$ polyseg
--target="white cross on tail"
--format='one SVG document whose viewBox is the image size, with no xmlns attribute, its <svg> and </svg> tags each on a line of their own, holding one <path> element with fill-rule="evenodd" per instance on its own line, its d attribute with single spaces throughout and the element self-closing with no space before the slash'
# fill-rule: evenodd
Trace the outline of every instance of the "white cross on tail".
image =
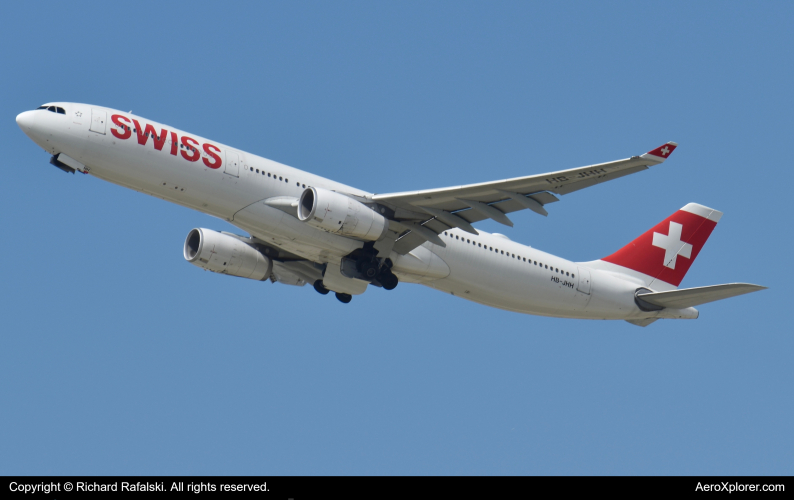
<svg viewBox="0 0 794 500">
<path fill-rule="evenodd" d="M 692 245 L 681 241 L 682 225 L 671 221 L 669 225 L 668 235 L 654 232 L 652 245 L 664 249 L 665 253 L 663 265 L 671 269 L 675 269 L 678 254 L 686 258 L 691 258 Z"/>
</svg>

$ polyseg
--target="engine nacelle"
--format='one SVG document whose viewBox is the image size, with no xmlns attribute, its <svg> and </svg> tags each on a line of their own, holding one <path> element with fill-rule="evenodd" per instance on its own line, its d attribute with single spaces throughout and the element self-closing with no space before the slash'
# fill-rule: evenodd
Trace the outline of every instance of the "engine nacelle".
<svg viewBox="0 0 794 500">
<path fill-rule="evenodd" d="M 379 240 L 385 233 L 388 228 L 388 222 L 386 218 L 360 202 L 342 194 L 327 190 L 322 188 L 310 187 L 303 192 L 298 203 L 298 219 L 314 227 L 328 232 L 369 241 Z"/>
<path fill-rule="evenodd" d="M 272 261 L 257 249 L 245 242 L 243 238 L 238 236 L 202 228 L 196 228 L 189 233 L 184 244 L 184 258 L 192 264 L 209 271 L 256 280 L 264 281 L 270 277 L 272 269 Z"/>
</svg>

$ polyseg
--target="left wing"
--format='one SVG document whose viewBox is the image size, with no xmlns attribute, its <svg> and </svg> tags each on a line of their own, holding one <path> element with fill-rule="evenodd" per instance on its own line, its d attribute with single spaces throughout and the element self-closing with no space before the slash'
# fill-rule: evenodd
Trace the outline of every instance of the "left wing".
<svg viewBox="0 0 794 500">
<path fill-rule="evenodd" d="M 554 194 L 563 195 L 588 187 L 625 176 L 664 162 L 677 146 L 676 142 L 669 142 L 643 155 L 616 161 L 549 173 L 469 185 L 427 190 L 373 195 L 372 200 L 394 211 L 393 221 L 400 235 L 393 249 L 399 253 L 404 254 L 427 241 L 444 245 L 437 235 L 453 226 L 476 235 L 471 223 L 489 218 L 509 226 L 514 225 L 505 214 L 524 209 L 530 209 L 542 215 L 548 215 L 544 205 L 558 201 Z"/>
</svg>

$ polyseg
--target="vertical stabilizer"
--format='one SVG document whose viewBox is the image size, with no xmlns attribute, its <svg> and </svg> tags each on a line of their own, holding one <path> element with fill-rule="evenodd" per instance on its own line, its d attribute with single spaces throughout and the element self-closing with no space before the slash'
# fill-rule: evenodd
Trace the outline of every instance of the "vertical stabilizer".
<svg viewBox="0 0 794 500">
<path fill-rule="evenodd" d="M 637 272 L 649 277 L 648 283 L 652 285 L 653 281 L 662 281 L 677 288 L 722 216 L 722 212 L 691 202 L 685 206 L 613 254 L 600 260 Z"/>
</svg>

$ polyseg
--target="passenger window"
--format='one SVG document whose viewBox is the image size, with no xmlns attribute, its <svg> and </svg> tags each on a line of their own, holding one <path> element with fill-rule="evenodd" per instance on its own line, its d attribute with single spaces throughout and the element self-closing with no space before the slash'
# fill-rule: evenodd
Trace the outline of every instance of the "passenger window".
<svg viewBox="0 0 794 500">
<path fill-rule="evenodd" d="M 574 278 L 575 278 L 575 274 L 572 274 L 571 277 Z"/>
</svg>

